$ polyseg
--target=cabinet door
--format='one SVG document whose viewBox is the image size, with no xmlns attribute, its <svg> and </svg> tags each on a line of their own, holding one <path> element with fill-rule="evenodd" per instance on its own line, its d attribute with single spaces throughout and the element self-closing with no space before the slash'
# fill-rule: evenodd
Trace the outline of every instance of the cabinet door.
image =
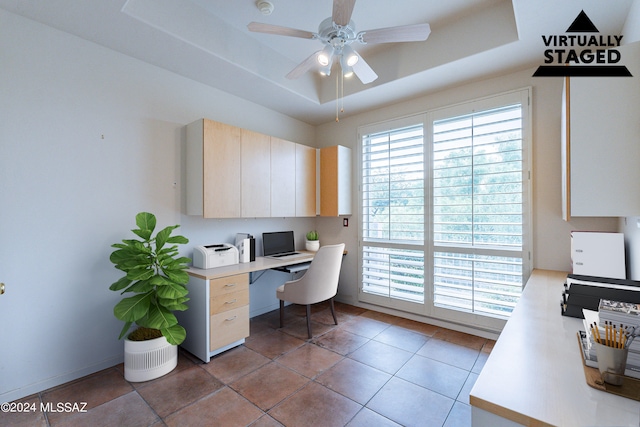
<svg viewBox="0 0 640 427">
<path fill-rule="evenodd" d="M 305 146 L 300 144 L 296 144 L 296 157 L 295 161 L 296 167 L 296 189 L 295 194 L 296 212 L 296 216 L 301 217 L 312 217 L 316 215 L 316 149 L 311 147 Z"/>
<path fill-rule="evenodd" d="M 270 200 L 271 212 L 271 217 L 294 217 L 296 214 L 295 208 L 296 172 L 296 145 L 292 142 L 277 138 L 271 136 L 271 196 Z"/>
<path fill-rule="evenodd" d="M 270 217 L 270 136 L 243 129 L 242 132 L 241 155 L 241 172 L 242 176 L 241 191 L 241 203 L 242 217 Z"/>
<path fill-rule="evenodd" d="M 637 190 L 637 184 L 640 180 L 640 168 L 637 163 L 640 158 L 640 146 L 638 139 L 640 132 L 640 83 L 640 41 L 619 47 L 621 55 L 621 63 L 626 66 L 634 77 L 583 77 L 570 79 L 568 128 L 569 180 L 569 189 L 570 211 L 572 216 L 593 216 L 614 217 L 633 216 L 640 213 L 640 194 Z"/>
<path fill-rule="evenodd" d="M 221 123 L 205 119 L 203 125 L 203 217 L 208 218 L 235 218 L 240 217 L 240 184 L 240 155 L 241 129 Z"/>
<path fill-rule="evenodd" d="M 340 146 L 333 146 L 320 149 L 320 172 L 321 178 L 320 189 L 321 197 L 320 204 L 321 216 L 328 216 L 351 215 L 351 148 Z"/>
</svg>

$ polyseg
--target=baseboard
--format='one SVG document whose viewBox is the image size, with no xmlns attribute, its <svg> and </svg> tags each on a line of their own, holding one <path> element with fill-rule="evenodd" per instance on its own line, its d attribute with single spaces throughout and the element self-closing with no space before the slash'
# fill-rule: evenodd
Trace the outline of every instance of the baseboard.
<svg viewBox="0 0 640 427">
<path fill-rule="evenodd" d="M 500 334 L 500 331 L 489 330 L 461 324 L 449 321 L 415 314 L 367 303 L 360 302 L 356 302 L 351 298 L 341 298 L 339 294 L 335 299 L 335 301 L 374 311 L 392 315 L 411 320 L 461 332 L 466 333 L 488 339 L 497 340 Z"/>
<path fill-rule="evenodd" d="M 31 384 L 0 394 L 0 402 L 10 402 L 32 395 L 83 377 L 114 366 L 124 361 L 124 354 L 107 359 L 79 370 L 66 373 L 62 375 L 50 378 Z"/>
</svg>

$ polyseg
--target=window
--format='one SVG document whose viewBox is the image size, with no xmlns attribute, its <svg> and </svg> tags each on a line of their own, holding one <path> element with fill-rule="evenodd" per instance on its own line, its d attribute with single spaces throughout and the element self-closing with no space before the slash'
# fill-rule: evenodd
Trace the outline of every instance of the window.
<svg viewBox="0 0 640 427">
<path fill-rule="evenodd" d="M 362 235 L 364 243 L 362 250 L 362 276 L 363 292 L 376 295 L 422 303 L 424 299 L 424 188 L 425 182 L 424 159 L 423 126 L 419 125 L 369 134 L 362 138 Z"/>
<path fill-rule="evenodd" d="M 523 243 L 523 165 L 522 108 L 519 103 L 439 120 L 433 121 L 433 263 L 434 305 L 494 316 L 509 316 L 520 294 L 523 281 L 522 249 Z"/>
<path fill-rule="evenodd" d="M 361 128 L 361 203 L 362 227 L 360 233 L 362 289 L 359 297 L 362 301 L 467 323 L 471 321 L 480 326 L 497 325 L 492 321 L 485 322 L 477 318 L 506 319 L 515 305 L 529 273 L 530 222 L 529 217 L 529 90 L 525 89 L 433 111 L 413 117 Z"/>
</svg>

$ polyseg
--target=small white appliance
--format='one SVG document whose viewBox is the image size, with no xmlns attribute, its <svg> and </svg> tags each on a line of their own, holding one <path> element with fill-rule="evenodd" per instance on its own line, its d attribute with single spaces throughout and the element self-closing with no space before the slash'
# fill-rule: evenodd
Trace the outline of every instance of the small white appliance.
<svg viewBox="0 0 640 427">
<path fill-rule="evenodd" d="M 255 240 L 252 235 L 245 233 L 237 233 L 236 238 L 236 246 L 239 251 L 239 259 L 240 263 L 245 263 L 255 261 Z"/>
<path fill-rule="evenodd" d="M 589 232 L 573 231 L 571 234 L 571 257 L 573 274 L 580 275 L 601 277 L 619 279 L 626 279 L 626 270 L 624 237 L 624 233 L 598 232 Z"/>
<path fill-rule="evenodd" d="M 207 269 L 237 264 L 239 263 L 239 254 L 238 250 L 234 245 L 226 243 L 201 246 L 195 246 L 193 254 L 193 266 L 197 268 Z"/>
</svg>

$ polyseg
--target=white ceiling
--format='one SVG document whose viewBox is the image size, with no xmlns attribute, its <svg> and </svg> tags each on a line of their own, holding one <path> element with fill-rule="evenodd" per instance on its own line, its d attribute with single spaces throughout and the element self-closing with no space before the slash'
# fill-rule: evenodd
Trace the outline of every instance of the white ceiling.
<svg viewBox="0 0 640 427">
<path fill-rule="evenodd" d="M 283 77 L 299 63 L 321 47 L 320 41 L 249 32 L 246 27 L 249 22 L 255 21 L 316 32 L 321 21 L 332 14 L 332 0 L 270 0 L 276 8 L 270 16 L 262 15 L 252 0 L 0 0 L 0 8 L 37 21 L 230 93 L 311 124 L 318 124 L 336 120 L 336 73 L 324 78 L 311 71 L 295 81 Z M 602 34 L 620 34 L 633 0 L 394 0 L 357 0 L 352 17 L 358 31 L 427 22 L 431 25 L 431 36 L 423 42 L 370 45 L 353 45 L 380 77 L 366 86 L 356 78 L 344 80 L 344 116 L 395 103 L 446 87 L 539 65 L 544 62 L 542 35 L 563 34 L 582 9 Z"/>
</svg>

